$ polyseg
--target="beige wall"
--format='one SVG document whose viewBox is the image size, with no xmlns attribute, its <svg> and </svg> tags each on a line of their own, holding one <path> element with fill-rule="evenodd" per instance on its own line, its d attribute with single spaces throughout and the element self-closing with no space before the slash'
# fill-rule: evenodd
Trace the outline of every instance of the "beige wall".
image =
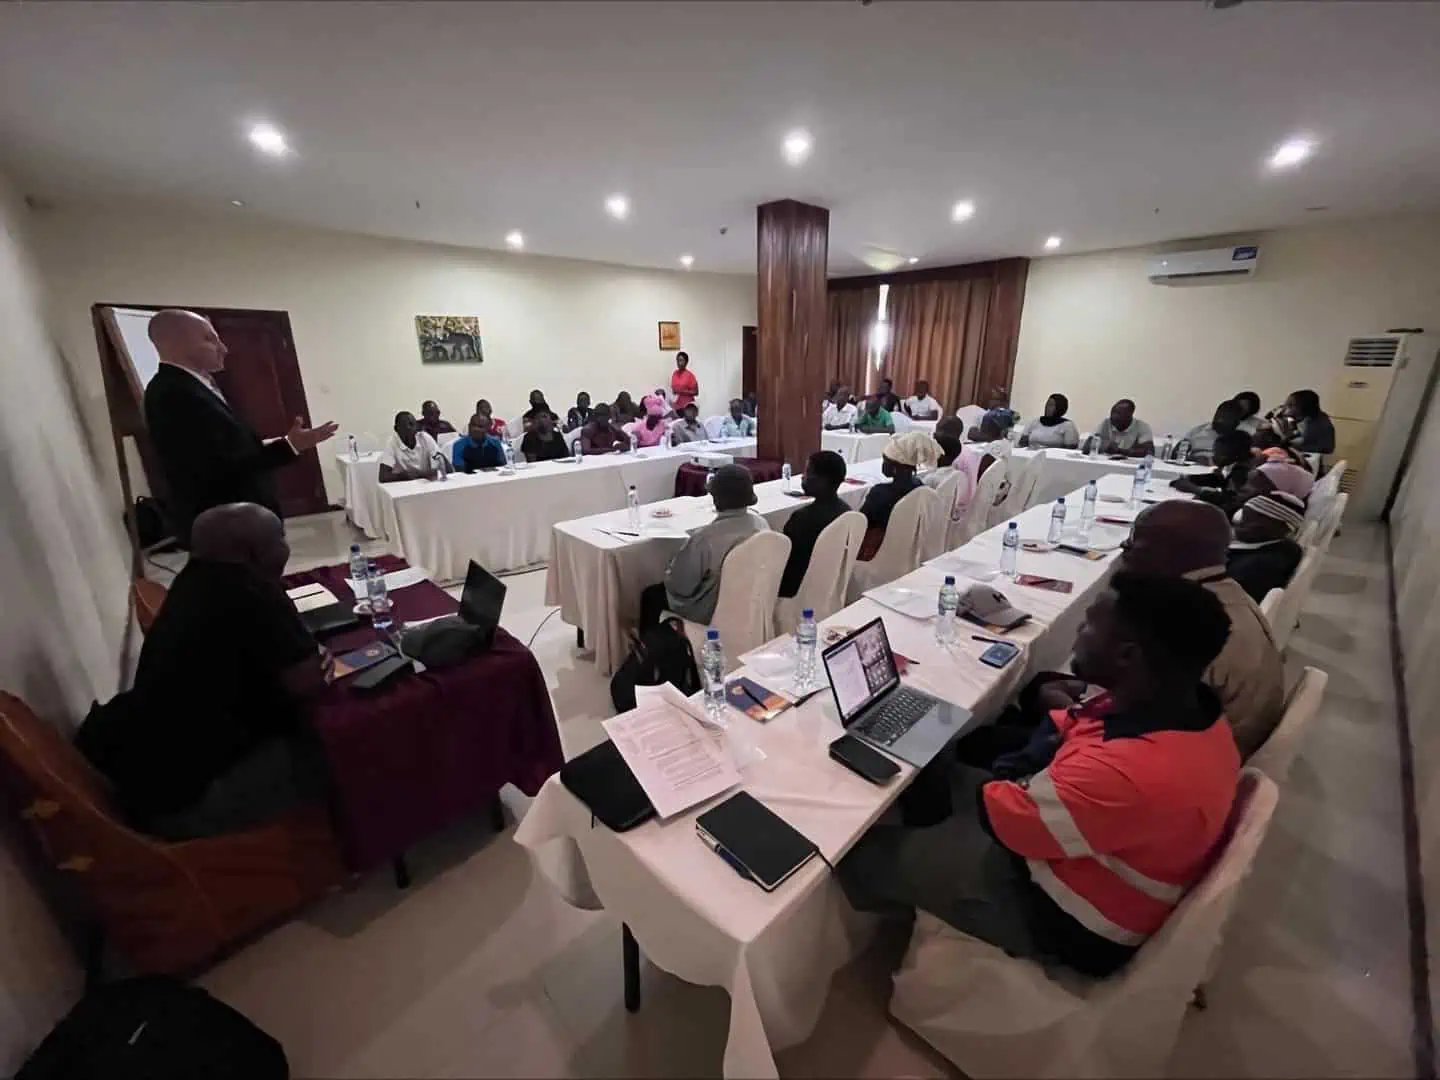
<svg viewBox="0 0 1440 1080">
<path fill-rule="evenodd" d="M 25 242 L 26 211 L 0 175 L 0 461 L 0 593 L 5 605 L 0 627 L 0 688 L 23 697 L 46 717 L 65 728 L 77 721 L 93 698 L 113 694 L 118 680 L 127 590 L 125 548 L 115 519 L 104 506 L 89 454 L 74 452 L 85 443 L 60 360 L 43 322 L 39 280 Z M 79 991 L 80 976 L 74 959 L 32 881 L 6 814 L 0 833 L 0 1075 L 9 1075 Z"/>
<path fill-rule="evenodd" d="M 740 387 L 741 327 L 755 322 L 754 277 L 649 270 L 271 226 L 238 213 L 226 218 L 182 217 L 148 211 L 60 211 L 36 217 L 37 256 L 50 291 L 61 343 L 85 399 L 87 421 L 109 473 L 108 428 L 89 312 L 92 303 L 113 302 L 288 310 L 313 419 L 334 419 L 346 430 L 388 435 L 395 412 L 434 397 L 452 422 L 462 427 L 478 397 L 488 397 L 501 417 L 519 416 L 531 388 L 539 386 L 562 414 L 579 389 L 607 401 L 622 387 L 637 393 L 668 382 L 674 354 L 658 351 L 657 321 L 676 320 L 700 382 L 702 410 L 718 413 Z M 484 365 L 421 365 L 412 322 L 416 314 L 475 314 L 481 319 Z M 331 452 L 322 454 L 328 492 L 333 500 L 342 493 Z"/>
<path fill-rule="evenodd" d="M 1169 250 L 1220 246 L 1229 242 L 1256 242 L 1260 247 L 1258 272 L 1249 279 L 1170 286 L 1150 284 L 1145 271 L 1153 250 L 1135 249 L 1034 260 L 1029 271 L 1012 398 L 1024 415 L 1035 416 L 1049 392 L 1064 392 L 1071 401 L 1070 413 L 1084 431 L 1096 423 L 1120 396 L 1136 399 L 1139 414 L 1160 432 L 1178 431 L 1209 418 L 1217 402 L 1245 388 L 1258 392 L 1267 410 L 1294 389 L 1311 386 L 1325 398 L 1333 385 L 1348 337 L 1399 327 L 1440 328 L 1440 215 L 1380 219 L 1169 245 Z"/>
</svg>

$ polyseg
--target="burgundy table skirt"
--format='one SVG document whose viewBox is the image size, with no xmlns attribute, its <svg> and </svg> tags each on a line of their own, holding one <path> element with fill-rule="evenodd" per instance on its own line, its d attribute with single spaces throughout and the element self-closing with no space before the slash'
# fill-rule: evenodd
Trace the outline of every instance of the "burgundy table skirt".
<svg viewBox="0 0 1440 1080">
<path fill-rule="evenodd" d="M 501 629 L 490 651 L 444 670 L 402 674 L 372 694 L 356 693 L 338 680 L 318 700 L 311 714 L 330 769 L 336 823 L 349 868 L 360 873 L 398 856 L 418 840 L 489 806 L 507 781 L 531 796 L 564 763 L 556 723 L 543 673 L 530 650 Z M 432 582 L 425 582 L 391 592 L 397 623 L 455 613 L 459 604 Z M 324 584 L 338 599 L 351 598 L 347 567 L 333 566 L 288 576 L 287 588 L 314 581 Z M 337 655 L 367 644 L 378 636 L 369 624 L 328 638 L 325 643 Z M 384 555 L 376 561 L 384 572 L 406 567 L 403 559 Z"/>
<path fill-rule="evenodd" d="M 680 465 L 676 474 L 674 491 L 675 497 L 690 496 L 702 496 L 706 493 L 705 480 L 710 470 L 702 466 L 687 462 Z M 741 465 L 749 470 L 755 484 L 781 479 L 782 473 L 782 462 L 756 458 L 735 458 L 735 464 Z"/>
</svg>

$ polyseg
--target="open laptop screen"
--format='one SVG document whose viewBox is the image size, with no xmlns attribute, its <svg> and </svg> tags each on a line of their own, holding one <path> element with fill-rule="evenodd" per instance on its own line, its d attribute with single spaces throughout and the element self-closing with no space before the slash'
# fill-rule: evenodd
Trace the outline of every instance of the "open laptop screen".
<svg viewBox="0 0 1440 1080">
<path fill-rule="evenodd" d="M 878 698 L 898 685 L 899 676 L 882 619 L 878 617 L 825 651 L 823 657 L 842 722 L 848 724 Z"/>
<path fill-rule="evenodd" d="M 469 564 L 465 585 L 460 600 L 460 613 L 465 622 L 492 632 L 499 622 L 507 589 L 503 582 L 472 560 Z"/>
</svg>

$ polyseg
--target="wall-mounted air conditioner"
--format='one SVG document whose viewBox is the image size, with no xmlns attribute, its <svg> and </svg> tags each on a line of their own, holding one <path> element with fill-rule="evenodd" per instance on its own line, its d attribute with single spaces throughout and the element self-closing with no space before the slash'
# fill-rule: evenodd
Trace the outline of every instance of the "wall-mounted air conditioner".
<svg viewBox="0 0 1440 1080">
<path fill-rule="evenodd" d="M 1153 283 L 1165 284 L 1188 280 L 1222 278 L 1242 278 L 1252 275 L 1256 269 L 1258 257 L 1258 246 L 1247 245 L 1214 249 L 1166 253 L 1155 256 L 1149 263 L 1148 276 Z"/>
</svg>

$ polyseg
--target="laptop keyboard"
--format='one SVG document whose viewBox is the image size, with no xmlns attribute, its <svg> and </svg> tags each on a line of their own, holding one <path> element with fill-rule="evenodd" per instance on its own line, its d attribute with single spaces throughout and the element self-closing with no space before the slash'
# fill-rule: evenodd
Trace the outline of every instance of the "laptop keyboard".
<svg viewBox="0 0 1440 1080">
<path fill-rule="evenodd" d="M 867 739 L 885 746 L 893 745 L 933 708 L 934 701 L 902 687 L 890 696 L 877 708 L 850 729 L 853 733 L 864 735 Z"/>
</svg>

